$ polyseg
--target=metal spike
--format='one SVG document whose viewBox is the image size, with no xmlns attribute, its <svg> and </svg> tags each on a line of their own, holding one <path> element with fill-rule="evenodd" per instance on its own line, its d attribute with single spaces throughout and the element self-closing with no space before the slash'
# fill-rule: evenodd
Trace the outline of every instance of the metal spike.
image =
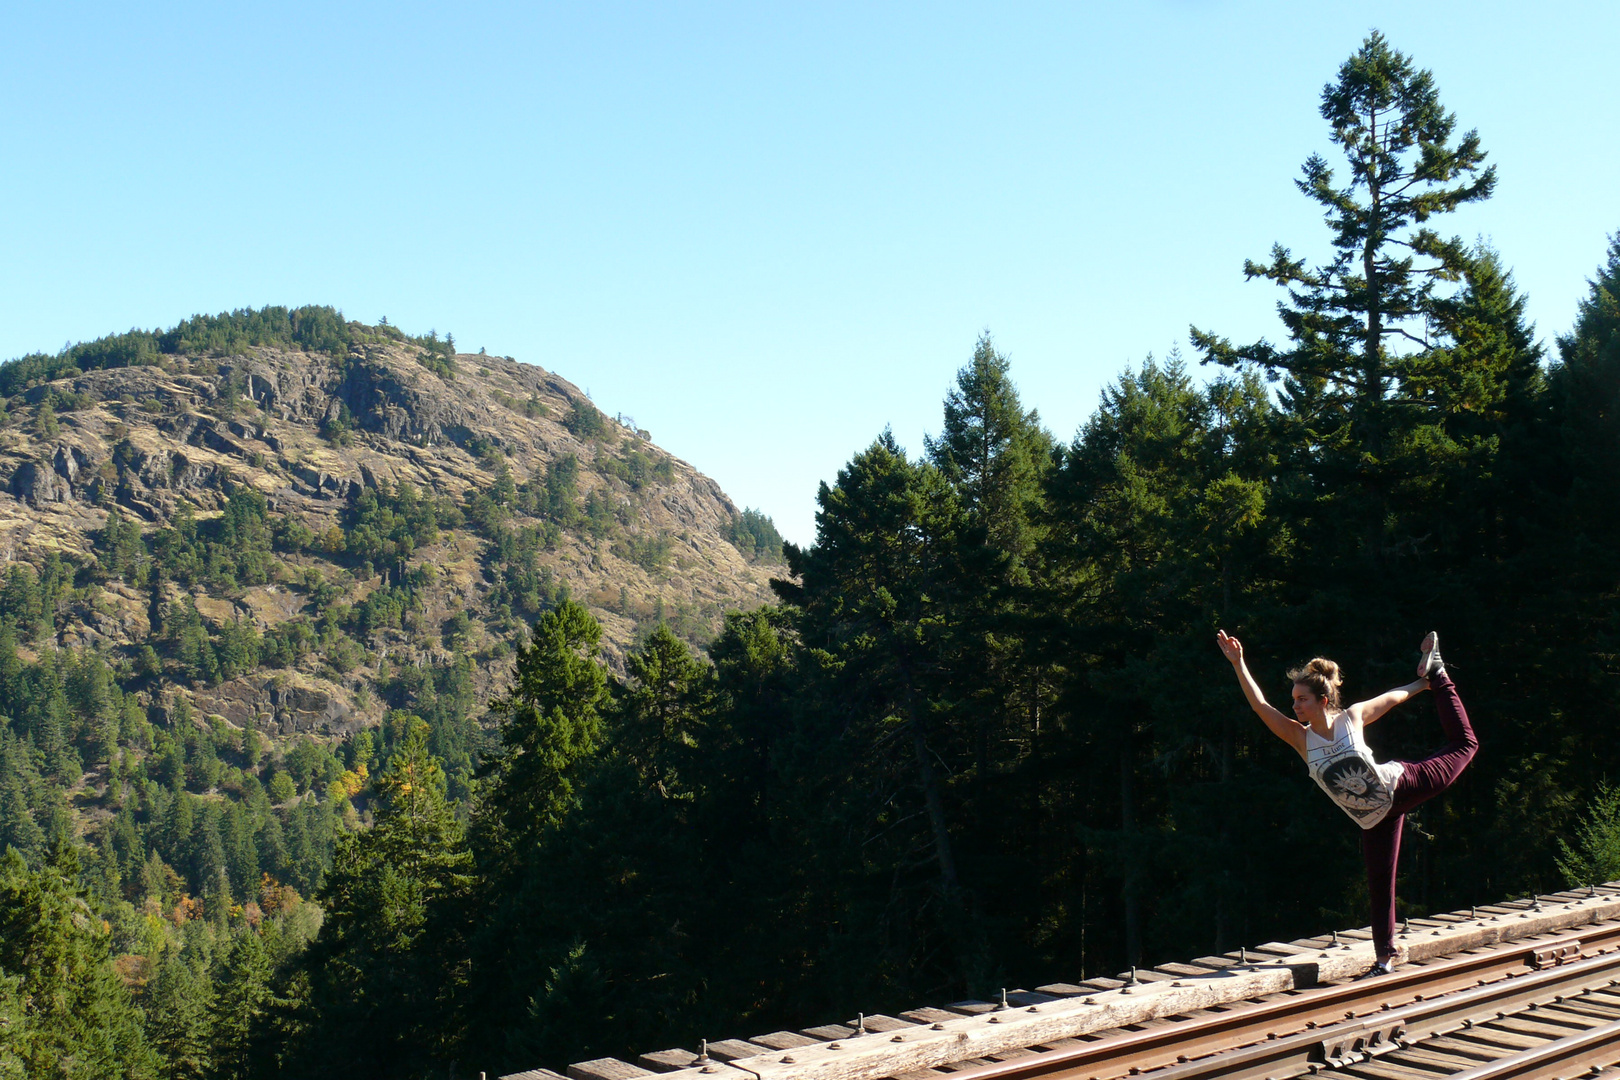
<svg viewBox="0 0 1620 1080">
<path fill-rule="evenodd" d="M 700 1039 L 700 1052 L 698 1056 L 695 1060 L 694 1064 L 707 1064 L 712 1062 L 707 1049 L 707 1039 Z"/>
<path fill-rule="evenodd" d="M 1471 905 L 1471 919 L 1478 920 L 1477 909 L 1477 905 Z"/>
<path fill-rule="evenodd" d="M 1133 965 L 1130 970 L 1130 975 L 1129 984 L 1133 986 L 1140 984 L 1137 974 L 1137 968 Z"/>
<path fill-rule="evenodd" d="M 1538 896 L 1533 897 L 1533 910 L 1539 912 L 1543 910 L 1542 905 Z"/>
<path fill-rule="evenodd" d="M 1407 936 L 1410 932 L 1410 919 L 1407 918 L 1403 920 L 1402 936 Z"/>
<path fill-rule="evenodd" d="M 857 1034 L 866 1034 L 867 1032 L 864 1017 L 864 1013 L 858 1013 L 857 1028 Z"/>
<path fill-rule="evenodd" d="M 1247 966 L 1249 962 L 1247 956 L 1245 947 L 1240 946 L 1240 953 L 1239 962 L 1240 966 Z"/>
<path fill-rule="evenodd" d="M 1000 993 L 1000 1001 L 999 1008 L 1004 1010 L 1009 1007 L 1007 996 L 1007 991 L 1005 987 L 1002 987 Z"/>
<path fill-rule="evenodd" d="M 1337 930 L 1333 930 L 1332 933 L 1332 945 L 1337 946 L 1340 944 L 1339 936 Z"/>
</svg>

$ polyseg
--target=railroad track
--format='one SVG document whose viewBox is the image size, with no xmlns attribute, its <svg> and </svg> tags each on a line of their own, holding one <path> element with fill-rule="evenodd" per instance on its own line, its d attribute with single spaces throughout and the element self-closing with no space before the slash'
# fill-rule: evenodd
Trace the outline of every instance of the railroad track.
<svg viewBox="0 0 1620 1080">
<path fill-rule="evenodd" d="M 890 1080 L 1034 1080 L 1128 1080 L 1137 1076 L 1161 1080 L 1290 1080 L 1295 1077 L 1407 1080 L 1530 1078 L 1567 1080 L 1620 1063 L 1620 882 L 1411 920 L 1398 940 L 1412 960 L 1388 976 L 1362 979 L 1373 958 L 1366 930 L 1267 945 L 1107 979 L 1002 993 L 998 1002 L 970 1001 L 789 1031 L 642 1054 L 635 1063 L 608 1058 L 569 1065 L 566 1080 Z M 564 1080 L 556 1073 L 537 1068 L 502 1080 Z"/>
<path fill-rule="evenodd" d="M 1025 1080 L 1102 1080 L 1143 1075 L 1159 1080 L 1280 1080 L 1307 1075 L 1356 1077 L 1362 1080 L 1401 1080 L 1541 1078 L 1571 1080 L 1594 1068 L 1620 1064 L 1620 922 L 1612 921 L 1513 945 L 1493 947 L 1397 970 L 1393 975 L 1284 994 L 1201 1017 L 1191 1017 L 1138 1032 L 1122 1032 L 1081 1046 L 1035 1053 L 949 1072 L 954 1080 Z"/>
</svg>

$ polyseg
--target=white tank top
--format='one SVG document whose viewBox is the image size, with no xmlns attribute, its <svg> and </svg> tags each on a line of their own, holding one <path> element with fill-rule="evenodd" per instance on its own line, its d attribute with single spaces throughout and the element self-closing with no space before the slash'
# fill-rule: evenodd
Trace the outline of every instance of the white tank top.
<svg viewBox="0 0 1620 1080">
<path fill-rule="evenodd" d="M 1307 725 L 1305 730 L 1306 762 L 1310 775 L 1326 794 L 1363 829 L 1371 829 L 1387 815 L 1392 804 L 1395 789 L 1403 770 L 1399 762 L 1377 763 L 1364 739 L 1361 725 L 1353 723 L 1348 712 L 1339 712 L 1330 723 L 1331 738 L 1323 738 Z"/>
</svg>

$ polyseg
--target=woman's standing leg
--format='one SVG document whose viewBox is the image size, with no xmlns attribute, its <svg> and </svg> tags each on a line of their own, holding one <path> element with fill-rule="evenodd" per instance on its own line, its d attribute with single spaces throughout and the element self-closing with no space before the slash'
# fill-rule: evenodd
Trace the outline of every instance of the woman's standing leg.
<svg viewBox="0 0 1620 1080">
<path fill-rule="evenodd" d="M 1442 747 L 1419 761 L 1403 763 L 1403 772 L 1394 795 L 1394 802 L 1388 815 L 1375 828 L 1363 832 L 1363 851 L 1367 870 L 1372 916 L 1372 931 L 1378 960 L 1394 956 L 1395 890 L 1401 836 L 1405 813 L 1450 787 L 1465 769 L 1478 749 L 1478 742 L 1458 694 L 1447 673 L 1442 669 L 1429 677 L 1430 689 L 1434 692 L 1437 710 L 1447 741 Z"/>
<path fill-rule="evenodd" d="M 1370 925 L 1374 943 L 1376 960 L 1388 960 L 1396 954 L 1393 943 L 1396 917 L 1396 874 L 1404 816 L 1392 808 L 1382 821 L 1370 829 L 1363 830 L 1361 836 L 1370 899 Z"/>
</svg>

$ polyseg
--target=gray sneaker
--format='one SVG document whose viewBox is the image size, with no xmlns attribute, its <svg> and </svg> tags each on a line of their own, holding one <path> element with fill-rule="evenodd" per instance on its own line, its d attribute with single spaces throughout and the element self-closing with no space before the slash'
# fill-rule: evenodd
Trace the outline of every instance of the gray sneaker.
<svg viewBox="0 0 1620 1080">
<path fill-rule="evenodd" d="M 1437 674 L 1445 674 L 1445 666 L 1440 653 L 1437 632 L 1430 631 L 1420 647 L 1422 655 L 1418 666 L 1417 673 L 1419 678 L 1427 679 Z"/>
</svg>

